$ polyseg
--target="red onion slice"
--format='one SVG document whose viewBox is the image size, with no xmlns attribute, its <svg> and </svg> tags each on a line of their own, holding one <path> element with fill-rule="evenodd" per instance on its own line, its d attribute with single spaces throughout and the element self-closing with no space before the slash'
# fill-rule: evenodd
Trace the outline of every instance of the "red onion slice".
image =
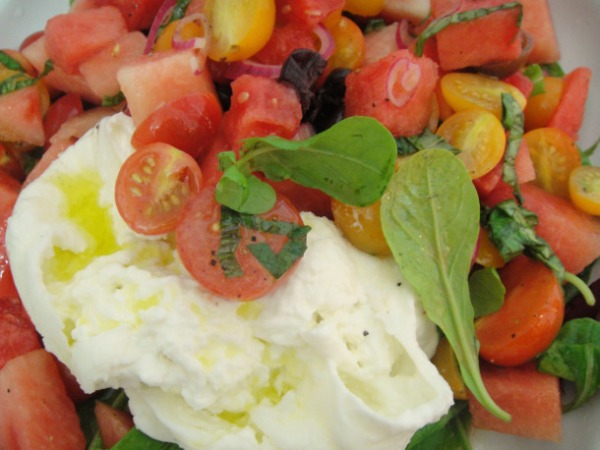
<svg viewBox="0 0 600 450">
<path fill-rule="evenodd" d="M 317 24 L 313 29 L 313 33 L 317 36 L 320 41 L 320 46 L 318 51 L 325 60 L 329 59 L 333 53 L 335 49 L 335 42 L 333 37 L 329 30 L 322 24 Z"/>
<path fill-rule="evenodd" d="M 397 22 L 396 39 L 396 43 L 399 49 L 405 49 L 409 48 L 412 43 L 415 39 L 411 33 L 411 29 L 412 25 L 408 19 L 403 19 Z"/>
<path fill-rule="evenodd" d="M 195 49 L 202 49 L 206 48 L 207 40 L 206 36 L 197 37 L 189 39 L 184 39 L 182 35 L 183 28 L 189 23 L 199 23 L 205 34 L 208 29 L 208 23 L 206 18 L 203 14 L 197 13 L 181 19 L 177 25 L 171 41 L 173 48 L 178 50 Z"/>
<path fill-rule="evenodd" d="M 172 12 L 173 8 L 177 5 L 177 0 L 165 0 L 159 9 L 153 21 L 149 31 L 144 51 L 144 55 L 150 53 L 155 42 L 158 32 L 160 28 L 166 21 Z"/>
<path fill-rule="evenodd" d="M 280 76 L 282 65 L 272 65 L 259 63 L 249 60 L 244 60 L 242 61 L 235 61 L 227 64 L 223 71 L 223 77 L 230 79 L 235 79 L 242 75 L 247 74 L 272 78 L 276 78 Z"/>
<path fill-rule="evenodd" d="M 387 96 L 392 104 L 397 107 L 401 107 L 411 99 L 415 90 L 419 83 L 421 78 L 421 69 L 420 65 L 411 61 L 407 58 L 402 58 L 395 62 L 390 68 L 387 77 L 386 90 L 387 88 Z"/>
</svg>

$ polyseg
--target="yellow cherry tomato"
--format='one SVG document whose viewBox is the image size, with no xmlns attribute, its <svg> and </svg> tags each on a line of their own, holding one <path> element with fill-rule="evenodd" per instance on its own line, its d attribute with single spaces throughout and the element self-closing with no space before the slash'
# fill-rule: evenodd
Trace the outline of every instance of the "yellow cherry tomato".
<svg viewBox="0 0 600 450">
<path fill-rule="evenodd" d="M 385 0 L 346 0 L 344 10 L 356 15 L 367 17 L 375 16 L 379 14 L 383 9 L 385 4 Z"/>
<path fill-rule="evenodd" d="M 341 16 L 339 21 L 329 25 L 328 29 L 332 35 L 335 43 L 335 50 L 328 60 L 327 69 L 327 73 L 337 68 L 342 68 L 355 69 L 361 66 L 364 60 L 366 49 L 365 39 L 361 29 L 351 20 L 345 17 Z"/>
<path fill-rule="evenodd" d="M 490 171 L 499 163 L 503 156 L 506 143 L 505 131 L 500 121 L 490 112 L 480 109 L 471 109 L 455 113 L 441 123 L 436 133 L 462 152 L 457 155 L 462 160 L 470 175 L 474 179 L 484 175 Z"/>
<path fill-rule="evenodd" d="M 589 214 L 600 216 L 600 167 L 594 166 L 579 166 L 572 171 L 569 178 L 569 192 L 572 202 L 580 209 Z"/>
<path fill-rule="evenodd" d="M 456 357 L 449 343 L 446 338 L 441 338 L 435 353 L 432 358 L 432 362 L 449 385 L 452 390 L 454 398 L 458 400 L 466 400 L 468 396 L 466 388 L 461 376 L 460 371 Z"/>
<path fill-rule="evenodd" d="M 550 127 L 535 129 L 524 134 L 524 139 L 528 146 L 536 174 L 535 183 L 547 191 L 565 197 L 569 196 L 568 180 L 572 171 L 581 165 L 581 157 L 578 149 L 572 138 L 562 130 Z"/>
<path fill-rule="evenodd" d="M 563 89 L 563 79 L 558 77 L 544 77 L 544 88 L 545 92 L 535 95 L 530 96 L 524 111 L 524 117 L 525 121 L 524 126 L 527 131 L 537 128 L 545 127 L 549 122 L 557 107 L 561 97 Z"/>
<path fill-rule="evenodd" d="M 175 32 L 180 25 L 181 20 L 175 20 L 167 25 L 160 34 L 153 47 L 153 51 L 163 51 L 173 49 L 172 40 Z M 189 22 L 181 26 L 181 40 L 186 40 L 204 36 L 204 31 L 202 26 L 194 22 Z"/>
<path fill-rule="evenodd" d="M 208 0 L 205 6 L 205 10 L 211 30 L 208 45 L 208 57 L 216 61 L 237 61 L 247 59 L 262 49 L 272 35 L 275 23 L 275 15 L 276 11 L 275 0 Z"/>
<path fill-rule="evenodd" d="M 526 106 L 527 100 L 520 90 L 509 84 L 490 77 L 478 74 L 452 72 L 445 75 L 441 78 L 440 85 L 443 97 L 449 105 L 454 111 L 461 111 L 469 109 L 482 109 L 490 112 L 495 115 L 500 120 L 502 116 L 502 112 L 501 93 L 511 94 L 523 110 Z"/>
<path fill-rule="evenodd" d="M 476 257 L 476 262 L 484 267 L 493 268 L 499 268 L 504 266 L 505 262 L 498 249 L 490 239 L 488 230 L 481 227 L 480 231 L 478 251 Z"/>
<path fill-rule="evenodd" d="M 345 204 L 334 199 L 332 202 L 332 212 L 335 223 L 345 236 L 354 246 L 363 251 L 371 254 L 381 256 L 390 254 L 390 250 L 382 230 L 380 216 L 380 202 L 378 201 L 365 207 L 358 207 Z"/>
</svg>

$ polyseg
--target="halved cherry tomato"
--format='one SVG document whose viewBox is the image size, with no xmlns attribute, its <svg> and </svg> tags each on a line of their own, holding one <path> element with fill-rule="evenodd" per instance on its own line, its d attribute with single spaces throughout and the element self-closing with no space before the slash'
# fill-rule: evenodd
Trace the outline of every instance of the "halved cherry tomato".
<svg viewBox="0 0 600 450">
<path fill-rule="evenodd" d="M 356 69 L 361 66 L 364 60 L 366 49 L 365 39 L 362 31 L 355 22 L 341 15 L 339 21 L 327 26 L 335 42 L 335 50 L 328 60 L 326 74 L 337 68 Z"/>
<path fill-rule="evenodd" d="M 439 342 L 437 349 L 431 360 L 438 370 L 439 372 L 449 385 L 452 390 L 454 398 L 458 400 L 466 400 L 468 396 L 467 390 L 461 375 L 460 370 L 456 356 L 446 337 L 442 337 Z"/>
<path fill-rule="evenodd" d="M 564 83 L 563 78 L 557 77 L 544 77 L 544 92 L 536 95 L 530 96 L 524 111 L 524 115 L 525 121 L 524 126 L 527 131 L 537 128 L 546 127 L 553 115 L 560 101 Z"/>
<path fill-rule="evenodd" d="M 528 361 L 547 348 L 559 332 L 564 316 L 564 294 L 559 281 L 550 269 L 542 263 L 520 255 L 511 261 L 498 272 L 506 289 L 504 304 L 498 311 L 480 318 L 475 322 L 476 336 L 480 344 L 480 355 L 486 360 L 497 365 L 516 366 Z"/>
<path fill-rule="evenodd" d="M 491 171 L 502 159 L 506 144 L 506 134 L 501 122 L 490 112 L 480 109 L 470 109 L 457 112 L 442 122 L 436 133 L 461 151 L 457 156 L 464 164 L 473 179 L 481 177 Z"/>
<path fill-rule="evenodd" d="M 505 262 L 498 249 L 492 242 L 489 237 L 489 233 L 486 228 L 481 228 L 479 236 L 479 244 L 477 249 L 476 262 L 485 267 L 489 267 L 498 268 L 504 266 Z"/>
<path fill-rule="evenodd" d="M 80 114 L 83 112 L 83 104 L 81 98 L 78 94 L 68 93 L 57 99 L 51 104 L 45 117 L 44 118 L 44 127 L 46 138 L 46 145 L 49 145 L 50 138 L 54 135 L 67 120 Z"/>
<path fill-rule="evenodd" d="M 216 61 L 236 61 L 246 59 L 258 52 L 268 41 L 274 30 L 276 9 L 274 0 L 208 0 L 205 6 L 208 21 L 211 27 L 212 33 L 208 46 L 208 57 Z"/>
<path fill-rule="evenodd" d="M 132 145 L 137 148 L 156 142 L 164 142 L 190 154 L 193 158 L 197 158 L 211 146 L 217 131 L 222 115 L 221 106 L 215 95 L 210 92 L 202 92 L 184 96 L 166 104 L 149 115 L 137 127 L 131 139 Z"/>
<path fill-rule="evenodd" d="M 574 169 L 569 176 L 569 192 L 571 200 L 578 208 L 592 215 L 600 215 L 600 167 L 594 166 L 581 166 Z"/>
<path fill-rule="evenodd" d="M 221 205 L 214 200 L 214 187 L 206 186 L 190 201 L 176 230 L 177 250 L 181 260 L 192 276 L 208 290 L 217 295 L 228 299 L 243 300 L 252 300 L 264 295 L 284 281 L 297 265 L 298 261 L 281 277 L 276 278 L 256 259 L 249 249 L 250 244 L 266 243 L 274 253 L 278 254 L 289 239 L 285 236 L 241 227 L 238 246 L 233 253 L 241 270 L 241 275 L 227 276 L 221 265 L 218 256 L 222 235 L 221 224 Z M 298 212 L 284 196 L 278 196 L 275 206 L 267 213 L 259 215 L 260 220 L 281 221 L 302 225 L 302 221 Z"/>
<path fill-rule="evenodd" d="M 345 0 L 344 10 L 356 15 L 367 17 L 375 16 L 379 14 L 383 9 L 385 5 L 385 0 Z"/>
<path fill-rule="evenodd" d="M 474 108 L 487 110 L 492 113 L 499 119 L 502 117 L 502 111 L 501 94 L 506 93 L 512 95 L 522 109 L 526 107 L 527 100 L 518 88 L 514 86 L 491 77 L 478 74 L 464 73 L 455 72 L 444 75 L 440 81 L 440 85 L 443 97 L 454 111 L 460 111 Z"/>
<path fill-rule="evenodd" d="M 581 157 L 578 149 L 572 138 L 564 131 L 551 127 L 545 127 L 530 131 L 524 134 L 524 138 L 528 145 L 536 176 L 534 182 L 545 190 L 563 197 L 569 197 L 568 182 L 569 176 L 572 170 L 581 165 Z"/>
<path fill-rule="evenodd" d="M 186 40 L 204 36 L 204 31 L 202 26 L 193 21 L 182 24 L 181 20 L 175 20 L 166 26 L 158 37 L 153 47 L 153 51 L 164 51 L 173 49 L 173 38 L 178 27 L 182 27 L 179 31 L 182 40 Z"/>
<path fill-rule="evenodd" d="M 200 189 L 202 176 L 200 168 L 195 160 L 188 154 L 169 145 L 162 143 L 155 143 L 147 146 L 130 155 L 125 161 L 120 170 L 116 181 L 115 192 L 115 200 L 117 208 L 123 219 L 134 231 L 142 234 L 153 235 L 161 234 L 174 230 L 177 223 L 186 204 Z"/>
<path fill-rule="evenodd" d="M 365 207 L 359 207 L 345 204 L 337 200 L 333 199 L 331 204 L 334 221 L 337 226 L 345 236 L 354 246 L 363 251 L 372 254 L 381 256 L 390 254 L 391 252 L 388 244 L 383 233 L 380 217 L 380 200 L 374 203 Z"/>
</svg>

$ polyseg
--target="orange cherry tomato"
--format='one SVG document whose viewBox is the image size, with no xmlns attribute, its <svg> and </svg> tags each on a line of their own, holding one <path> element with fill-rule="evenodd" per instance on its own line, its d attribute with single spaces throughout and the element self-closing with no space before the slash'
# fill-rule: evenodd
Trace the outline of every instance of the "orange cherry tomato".
<svg viewBox="0 0 600 450">
<path fill-rule="evenodd" d="M 178 27 L 182 27 L 179 31 L 182 40 L 186 40 L 204 36 L 204 32 L 203 27 L 195 22 L 188 22 L 182 25 L 181 20 L 175 20 L 166 26 L 158 37 L 153 47 L 153 51 L 162 51 L 171 50 L 173 47 L 173 38 Z"/>
<path fill-rule="evenodd" d="M 506 289 L 504 304 L 499 310 L 476 320 L 475 325 L 476 336 L 479 341 L 481 357 L 494 364 L 508 366 L 516 366 L 528 361 L 547 348 L 552 342 L 560 330 L 564 315 L 564 297 L 562 288 L 558 280 L 551 270 L 542 263 L 520 255 L 511 261 L 498 272 Z"/>
<path fill-rule="evenodd" d="M 442 122 L 436 133 L 460 150 L 458 157 L 464 164 L 473 179 L 481 177 L 492 170 L 501 160 L 504 154 L 506 143 L 506 134 L 501 122 L 490 112 L 480 109 L 472 109 L 457 112 Z"/>
<path fill-rule="evenodd" d="M 345 0 L 344 10 L 356 15 L 365 17 L 369 17 L 378 15 L 383 9 L 385 5 L 385 0 Z"/>
<path fill-rule="evenodd" d="M 481 228 L 479 236 L 479 245 L 477 250 L 476 261 L 479 264 L 485 267 L 499 268 L 504 266 L 505 262 L 498 249 L 489 238 L 489 233 L 486 228 Z"/>
<path fill-rule="evenodd" d="M 571 200 L 578 208 L 588 213 L 596 216 L 600 215 L 600 167 L 594 166 L 581 166 L 574 169 L 569 176 L 569 192 Z"/>
<path fill-rule="evenodd" d="M 206 186 L 190 202 L 176 230 L 177 251 L 184 265 L 193 277 L 209 291 L 224 298 L 245 301 L 255 299 L 268 293 L 286 279 L 297 265 L 299 259 L 278 279 L 270 273 L 249 250 L 250 245 L 266 243 L 274 253 L 278 254 L 289 240 L 288 237 L 263 231 L 240 227 L 239 242 L 233 252 L 242 274 L 228 275 L 223 268 L 218 256 L 222 236 L 221 223 L 221 205 L 215 201 L 214 187 Z M 299 213 L 285 197 L 278 196 L 274 207 L 269 211 L 257 217 L 269 221 L 281 221 L 302 225 L 302 220 Z"/>
<path fill-rule="evenodd" d="M 547 127 L 535 129 L 524 134 L 524 138 L 528 146 L 534 167 L 536 177 L 534 182 L 545 190 L 563 197 L 569 197 L 568 183 L 570 172 L 581 165 L 581 156 L 576 144 L 568 134 L 557 128 Z"/>
<path fill-rule="evenodd" d="M 328 60 L 326 72 L 328 73 L 337 68 L 342 68 L 355 69 L 361 66 L 364 60 L 366 49 L 365 39 L 361 29 L 351 20 L 342 15 L 338 21 L 328 25 L 328 29 L 332 35 L 335 43 L 335 50 Z"/>
<path fill-rule="evenodd" d="M 440 87 L 444 99 L 454 111 L 461 111 L 474 108 L 487 110 L 492 113 L 500 120 L 502 116 L 502 111 L 501 94 L 506 93 L 512 95 L 522 109 L 526 106 L 527 100 L 520 90 L 514 86 L 491 77 L 477 74 L 452 72 L 443 76 L 440 81 Z"/>
<path fill-rule="evenodd" d="M 115 188 L 115 200 L 118 211 L 130 228 L 139 233 L 149 235 L 162 234 L 174 230 L 185 205 L 200 189 L 202 177 L 201 170 L 197 163 L 190 155 L 167 144 L 161 143 L 154 143 L 142 148 L 128 157 L 122 166 L 117 177 Z"/>
<path fill-rule="evenodd" d="M 544 77 L 544 88 L 545 92 L 535 95 L 530 96 L 524 111 L 524 127 L 526 132 L 536 128 L 546 127 L 553 115 L 558 105 L 562 95 L 564 82 L 562 78 L 556 77 Z"/>
<path fill-rule="evenodd" d="M 380 217 L 380 202 L 378 201 L 365 207 L 359 207 L 345 204 L 333 198 L 332 203 L 332 210 L 334 221 L 337 226 L 345 236 L 354 246 L 363 251 L 375 255 L 387 255 L 391 253 L 390 249 L 383 233 Z"/>
</svg>

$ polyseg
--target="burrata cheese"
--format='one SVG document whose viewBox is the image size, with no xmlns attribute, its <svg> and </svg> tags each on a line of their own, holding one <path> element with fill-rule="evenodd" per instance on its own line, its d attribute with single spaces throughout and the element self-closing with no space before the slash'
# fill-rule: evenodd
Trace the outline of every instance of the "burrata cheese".
<svg viewBox="0 0 600 450">
<path fill-rule="evenodd" d="M 453 402 L 451 391 L 429 360 L 438 342 L 435 326 L 429 321 L 391 258 L 375 258 L 352 247 L 329 220 L 303 212 L 304 223 L 310 226 L 308 248 L 295 273 L 273 293 L 251 302 L 230 301 L 210 294 L 188 274 L 178 258 L 172 233 L 156 237 L 140 236 L 128 229 L 114 205 L 114 183 L 122 162 L 134 151 L 129 142 L 135 126 L 129 117 L 119 114 L 105 119 L 58 158 L 43 175 L 22 191 L 9 222 L 6 240 L 13 275 L 24 304 L 48 349 L 69 367 L 86 392 L 109 387 L 125 389 L 137 428 L 157 439 L 174 442 L 186 449 L 404 449 L 416 429 L 443 416 Z"/>
</svg>

